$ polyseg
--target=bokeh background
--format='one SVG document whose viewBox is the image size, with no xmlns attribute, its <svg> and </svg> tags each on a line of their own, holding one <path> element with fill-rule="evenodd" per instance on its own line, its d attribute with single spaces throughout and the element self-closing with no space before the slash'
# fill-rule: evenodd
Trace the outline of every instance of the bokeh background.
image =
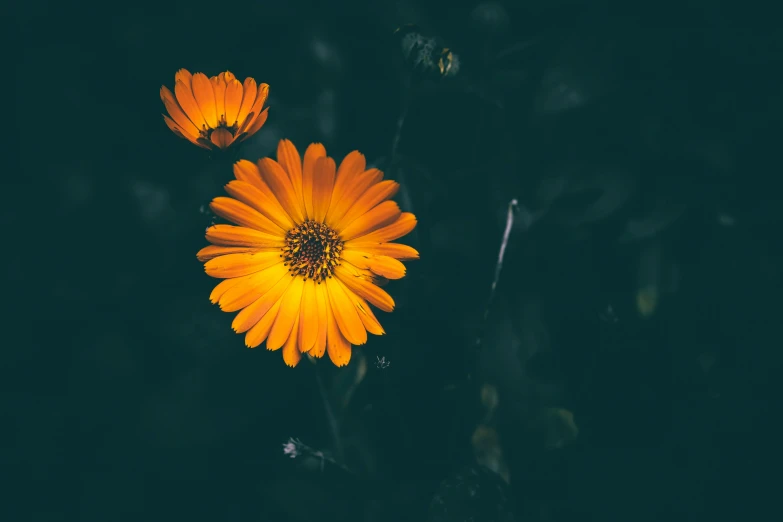
<svg viewBox="0 0 783 522">
<path fill-rule="evenodd" d="M 780 445 L 776 423 L 781 355 L 780 129 L 783 103 L 780 30 L 761 30 L 763 16 L 746 5 L 541 1 L 210 2 L 187 0 L 85 4 L 37 0 L 13 6 L 11 97 L 7 106 L 17 118 L 6 143 L 22 162 L 3 174 L 6 307 L 2 354 L 8 498 L 4 520 L 78 521 L 384 521 L 771 520 Z M 317 140 L 338 160 L 355 148 L 404 187 L 397 199 L 420 223 L 407 240 L 423 254 L 389 290 L 398 302 L 396 312 L 379 316 L 388 333 L 355 350 L 350 367 L 337 370 L 325 360 L 288 369 L 277 352 L 246 349 L 230 328 L 231 317 L 208 302 L 212 281 L 194 256 L 213 217 L 204 210 L 231 177 L 231 160 L 272 155 L 283 136 L 301 148 Z M 203 152 L 172 134 L 162 122 L 159 89 L 182 67 L 213 75 L 225 70 L 271 84 L 269 122 L 232 155 Z M 491 289 L 507 224 L 505 259 L 492 300 Z M 297 459 L 282 453 L 290 436 L 302 442 Z"/>
</svg>

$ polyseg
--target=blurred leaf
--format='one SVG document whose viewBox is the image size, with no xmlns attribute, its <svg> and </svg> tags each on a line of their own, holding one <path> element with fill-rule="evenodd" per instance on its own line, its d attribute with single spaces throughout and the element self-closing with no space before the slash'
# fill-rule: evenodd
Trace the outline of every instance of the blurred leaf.
<svg viewBox="0 0 783 522">
<path fill-rule="evenodd" d="M 479 464 L 498 474 L 507 484 L 510 480 L 510 472 L 504 456 L 497 431 L 492 427 L 485 425 L 478 425 L 471 438 L 471 442 L 476 460 Z"/>
<path fill-rule="evenodd" d="M 560 408 L 547 408 L 544 413 L 542 421 L 545 435 L 545 447 L 552 449 L 561 448 L 572 442 L 577 438 L 579 431 L 577 425 L 575 424 L 572 412 L 566 409 Z"/>
</svg>

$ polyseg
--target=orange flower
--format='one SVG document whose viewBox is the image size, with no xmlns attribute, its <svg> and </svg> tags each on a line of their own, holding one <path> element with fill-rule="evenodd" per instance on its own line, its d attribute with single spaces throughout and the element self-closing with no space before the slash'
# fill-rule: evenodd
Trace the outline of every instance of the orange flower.
<svg viewBox="0 0 783 522">
<path fill-rule="evenodd" d="M 407 271 L 400 260 L 418 259 L 419 253 L 409 246 L 389 242 L 410 232 L 416 225 L 415 215 L 402 211 L 392 198 L 400 186 L 392 180 L 382 181 L 383 173 L 377 169 L 366 169 L 365 158 L 357 150 L 348 154 L 338 168 L 320 143 L 307 147 L 303 161 L 291 141 L 283 140 L 278 145 L 277 161 L 265 157 L 256 164 L 243 159 L 234 165 L 235 180 L 225 186 L 230 197 L 216 197 L 210 205 L 213 213 L 237 225 L 219 224 L 207 228 L 206 238 L 211 244 L 197 253 L 208 275 L 224 279 L 212 292 L 210 300 L 227 312 L 240 311 L 231 325 L 237 333 L 244 333 L 247 347 L 256 347 L 265 341 L 268 350 L 282 349 L 284 363 L 293 367 L 300 361 L 302 352 L 320 358 L 326 351 L 335 366 L 347 365 L 351 356 L 351 346 L 365 344 L 368 332 L 381 336 L 384 332 L 368 303 L 388 313 L 395 307 L 392 297 L 378 286 L 390 279 L 401 279 Z"/>
<path fill-rule="evenodd" d="M 182 69 L 176 72 L 174 94 L 163 85 L 160 92 L 161 98 L 170 116 L 163 115 L 165 122 L 174 133 L 205 149 L 225 149 L 235 142 L 239 142 L 252 135 L 262 127 L 267 118 L 268 108 L 261 111 L 267 97 L 269 86 L 263 83 L 258 86 L 253 78 L 246 78 L 243 84 L 238 81 L 233 74 L 227 71 L 211 78 L 202 73 L 191 74 L 188 70 Z"/>
</svg>

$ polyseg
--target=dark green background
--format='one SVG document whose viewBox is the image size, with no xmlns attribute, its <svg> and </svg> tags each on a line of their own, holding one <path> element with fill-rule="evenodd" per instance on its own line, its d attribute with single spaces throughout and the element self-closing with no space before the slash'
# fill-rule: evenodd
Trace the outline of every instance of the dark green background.
<svg viewBox="0 0 783 522">
<path fill-rule="evenodd" d="M 769 520 L 779 442 L 771 419 L 780 373 L 780 189 L 781 31 L 763 29 L 766 16 L 747 5 L 726 9 L 711 2 L 629 7 L 628 3 L 575 1 L 483 3 L 421 2 L 143 2 L 80 4 L 37 0 L 12 10 L 10 96 L 5 105 L 16 118 L 6 145 L 22 162 L 4 173 L 3 206 L 6 311 L 2 355 L 8 480 L 7 520 L 110 521 L 508 520 L 497 513 L 513 511 L 518 521 L 711 519 Z M 338 417 L 349 475 L 329 466 L 322 473 L 283 456 L 281 444 L 293 436 L 324 452 L 334 449 L 312 364 L 287 369 L 279 352 L 246 349 L 230 328 L 231 317 L 207 301 L 213 284 L 195 258 L 212 217 L 201 211 L 231 177 L 231 155 L 209 154 L 174 136 L 163 124 L 158 90 L 182 67 L 212 75 L 227 70 L 271 84 L 268 123 L 234 153 L 250 159 L 273 154 L 278 140 L 287 136 L 301 149 L 319 140 L 336 159 L 357 148 L 402 185 L 399 203 L 420 219 L 407 241 L 422 252 L 405 279 L 388 287 L 399 306 L 393 314 L 378 314 L 388 334 L 353 352 L 366 354 L 367 374 L 342 408 L 355 368 L 340 370 L 321 363 L 323 382 Z M 494 418 L 512 478 L 504 499 L 444 485 L 440 494 L 449 516 L 429 507 L 440 483 L 472 463 L 471 433 L 483 417 L 478 390 L 485 381 L 498 385 L 500 407 Z M 393 29 L 408 23 L 458 55 L 460 70 L 445 79 L 426 65 L 414 69 Z M 550 406 L 570 409 L 580 430 L 576 441 L 560 449 L 547 449 L 539 414 Z M 491 314 L 484 315 L 510 199 L 520 202 Z M 649 319 L 637 312 L 636 292 L 647 283 L 659 290 L 659 304 Z M 398 148 L 392 158 L 393 139 L 406 106 Z M 376 355 L 392 362 L 388 369 L 375 368 Z M 472 347 L 483 330 L 481 354 Z"/>
</svg>

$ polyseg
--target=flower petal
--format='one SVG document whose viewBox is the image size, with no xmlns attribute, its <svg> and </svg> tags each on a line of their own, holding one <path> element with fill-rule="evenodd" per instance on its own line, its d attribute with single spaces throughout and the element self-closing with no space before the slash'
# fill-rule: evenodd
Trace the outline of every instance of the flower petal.
<svg viewBox="0 0 783 522">
<path fill-rule="evenodd" d="M 232 323 L 232 327 L 236 333 L 243 333 L 249 330 L 257 323 L 271 310 L 275 303 L 279 302 L 293 280 L 291 277 L 282 277 L 266 292 L 238 313 Z"/>
<path fill-rule="evenodd" d="M 245 79 L 243 86 L 243 96 L 239 111 L 236 120 L 239 127 L 243 127 L 246 123 L 246 119 L 251 110 L 256 99 L 257 91 L 257 86 L 255 80 L 249 77 Z"/>
<path fill-rule="evenodd" d="M 298 317 L 300 313 L 301 300 L 304 284 L 304 280 L 299 277 L 294 277 L 292 282 L 282 299 L 281 307 L 277 317 L 267 340 L 267 348 L 272 350 L 280 348 L 290 336 L 295 321 Z"/>
<path fill-rule="evenodd" d="M 346 294 L 356 307 L 358 315 L 367 331 L 375 335 L 384 335 L 385 332 L 366 301 L 361 298 L 353 292 L 349 290 L 346 290 Z"/>
<path fill-rule="evenodd" d="M 276 264 L 266 269 L 237 279 L 242 279 L 239 283 L 227 289 L 219 299 L 218 303 L 222 311 L 229 312 L 233 312 L 245 308 L 261 297 L 282 280 L 289 280 L 288 270 L 281 264 Z"/>
<path fill-rule="evenodd" d="M 358 237 L 345 244 L 347 248 L 357 248 L 361 245 L 383 243 L 394 240 L 407 234 L 415 228 L 417 221 L 412 213 L 403 212 L 396 221 L 390 224 L 363 236 Z"/>
<path fill-rule="evenodd" d="M 401 213 L 401 211 L 397 203 L 391 200 L 387 200 L 355 220 L 347 227 L 339 232 L 341 238 L 346 241 L 362 236 L 388 225 L 397 220 Z"/>
<path fill-rule="evenodd" d="M 243 89 L 241 82 L 233 78 L 232 80 L 227 82 L 224 105 L 225 103 L 226 121 L 228 126 L 232 126 L 236 123 L 242 101 Z"/>
<path fill-rule="evenodd" d="M 286 173 L 278 163 L 270 158 L 264 158 L 258 161 L 259 170 L 263 179 L 277 198 L 282 206 L 295 223 L 300 223 L 304 221 L 302 202 L 297 197 L 291 182 Z"/>
<path fill-rule="evenodd" d="M 285 243 L 284 238 L 257 231 L 249 228 L 222 224 L 217 224 L 207 228 L 206 233 L 206 239 L 213 244 L 224 246 L 241 246 L 267 248 L 272 247 L 283 247 Z"/>
<path fill-rule="evenodd" d="M 232 181 L 227 184 L 225 188 L 226 192 L 234 198 L 251 207 L 263 215 L 267 217 L 275 224 L 283 230 L 289 230 L 294 227 L 294 223 L 290 216 L 283 208 L 268 186 L 259 178 L 257 186 L 244 181 Z"/>
<path fill-rule="evenodd" d="M 269 234 L 284 237 L 286 232 L 278 225 L 270 219 L 250 206 L 236 199 L 224 197 L 216 197 L 210 204 L 210 209 L 218 216 L 238 225 L 254 229 Z"/>
<path fill-rule="evenodd" d="M 199 136 L 199 130 L 185 114 L 177 102 L 172 92 L 166 87 L 162 85 L 160 93 L 161 98 L 167 111 L 172 118 L 182 130 L 185 135 L 193 137 L 194 139 Z"/>
<path fill-rule="evenodd" d="M 361 345 L 366 343 L 367 339 L 367 332 L 363 325 L 354 305 L 346 294 L 345 288 L 338 278 L 329 278 L 325 282 L 331 308 L 342 333 L 349 342 L 354 345 Z"/>
<path fill-rule="evenodd" d="M 306 217 L 311 218 L 314 216 L 313 207 L 313 192 L 316 161 L 321 157 L 326 157 L 326 152 L 325 147 L 319 143 L 312 143 L 306 150 L 303 163 L 303 174 L 302 191 Z"/>
<path fill-rule="evenodd" d="M 318 334 L 318 330 L 319 324 L 316 291 L 316 283 L 312 280 L 308 280 L 304 282 L 299 323 L 299 350 L 302 352 L 308 352 L 315 344 Z"/>
<path fill-rule="evenodd" d="M 354 220 L 363 215 L 382 202 L 394 196 L 397 192 L 400 186 L 398 183 L 392 180 L 386 180 L 371 186 L 357 199 L 353 203 L 345 215 L 335 223 L 335 230 L 342 230 L 352 223 Z"/>
<path fill-rule="evenodd" d="M 186 85 L 182 80 L 178 80 L 175 84 L 174 92 L 179 105 L 194 125 L 200 130 L 206 130 L 207 126 L 204 118 L 191 90 L 190 84 Z"/>
<path fill-rule="evenodd" d="M 312 356 L 318 358 L 322 357 L 325 352 L 327 343 L 327 333 L 329 320 L 328 313 L 329 304 L 325 284 L 316 284 L 316 299 L 317 309 L 318 331 L 315 343 L 308 353 Z"/>
<path fill-rule="evenodd" d="M 216 257 L 228 254 L 253 252 L 261 250 L 254 247 L 229 247 L 213 245 L 202 248 L 197 254 L 197 259 L 202 262 L 207 261 Z"/>
<path fill-rule="evenodd" d="M 251 274 L 265 269 L 275 264 L 283 262 L 279 251 L 268 251 L 264 252 L 242 253 L 224 255 L 205 262 L 205 270 L 208 275 L 218 278 L 234 278 Z"/>
<path fill-rule="evenodd" d="M 283 358 L 286 365 L 290 367 L 295 367 L 301 359 L 301 354 L 298 348 L 298 343 L 297 343 L 299 331 L 298 325 L 300 321 L 300 318 L 297 314 L 291 332 L 283 348 Z"/>
<path fill-rule="evenodd" d="M 211 293 L 209 299 L 212 304 L 217 304 L 222 296 L 230 289 L 237 285 L 242 283 L 245 280 L 242 278 L 225 279 L 215 287 Z"/>
<path fill-rule="evenodd" d="M 267 83 L 263 83 L 258 86 L 256 97 L 244 122 L 239 127 L 240 132 L 248 132 L 248 135 L 251 134 L 250 129 L 255 127 L 256 121 L 262 115 L 262 108 L 267 98 L 269 87 Z M 259 126 L 256 128 L 260 128 L 260 124 Z"/>
<path fill-rule="evenodd" d="M 215 130 L 211 133 L 210 140 L 216 146 L 221 149 L 225 149 L 229 147 L 234 140 L 234 136 L 225 128 L 222 127 Z"/>
<path fill-rule="evenodd" d="M 378 183 L 383 178 L 383 173 L 377 169 L 370 169 L 356 176 L 350 186 L 343 189 L 343 196 L 337 205 L 331 205 L 329 213 L 327 216 L 327 223 L 335 229 L 339 229 L 338 224 L 345 215 L 360 197 L 372 186 Z"/>
<path fill-rule="evenodd" d="M 267 106 L 249 127 L 245 129 L 241 136 L 241 140 L 243 140 L 257 132 L 263 125 L 267 119 L 268 113 L 269 108 Z"/>
<path fill-rule="evenodd" d="M 365 170 L 366 162 L 364 155 L 357 151 L 351 151 L 343 160 L 338 168 L 329 210 L 327 214 L 327 220 L 331 217 L 337 205 L 343 197 L 345 190 L 351 187 L 356 177 L 360 175 Z"/>
<path fill-rule="evenodd" d="M 204 118 L 208 126 L 213 129 L 218 127 L 218 123 L 216 111 L 215 96 L 210 80 L 204 73 L 195 73 L 192 78 L 192 88 L 195 99 Z"/>
<path fill-rule="evenodd" d="M 314 220 L 318 222 L 323 222 L 329 207 L 332 195 L 335 178 L 335 163 L 333 159 L 328 157 L 324 157 L 316 159 L 313 186 L 313 210 Z"/>
<path fill-rule="evenodd" d="M 225 94 L 227 86 L 222 74 L 221 75 L 210 78 L 210 80 L 214 94 L 217 119 L 219 124 L 224 124 L 226 121 L 225 98 Z"/>
<path fill-rule="evenodd" d="M 419 253 L 413 248 L 407 245 L 392 243 L 380 243 L 378 244 L 366 244 L 360 247 L 346 245 L 346 248 L 341 255 L 342 256 L 349 252 L 358 251 L 368 255 L 382 255 L 392 257 L 401 260 L 412 260 L 419 259 Z"/>
<path fill-rule="evenodd" d="M 277 154 L 277 161 L 288 175 L 297 197 L 297 201 L 301 201 L 304 206 L 302 187 L 303 180 L 302 171 L 302 160 L 296 148 L 290 140 L 283 139 L 278 143 Z"/>
<path fill-rule="evenodd" d="M 335 274 L 345 285 L 348 289 L 383 311 L 389 312 L 393 311 L 395 305 L 394 301 L 390 295 L 382 289 L 364 278 L 353 274 L 342 264 L 335 269 Z"/>
<path fill-rule="evenodd" d="M 388 256 L 370 256 L 367 263 L 369 269 L 374 273 L 389 279 L 400 279 L 406 275 L 406 267 L 398 260 Z"/>
<path fill-rule="evenodd" d="M 165 115 L 163 115 L 164 121 L 169 128 L 177 135 L 182 138 L 186 139 L 192 143 L 200 147 L 210 150 L 211 148 L 202 143 L 196 138 L 189 135 L 178 125 L 175 122 Z"/>
<path fill-rule="evenodd" d="M 245 337 L 245 343 L 247 347 L 254 348 L 258 346 L 267 338 L 272 327 L 277 317 L 282 301 L 282 297 L 280 297 L 269 310 L 247 333 Z"/>
<path fill-rule="evenodd" d="M 351 345 L 341 332 L 331 307 L 327 305 L 327 350 L 332 363 L 339 367 L 347 365 L 349 363 L 351 355 Z"/>
</svg>

